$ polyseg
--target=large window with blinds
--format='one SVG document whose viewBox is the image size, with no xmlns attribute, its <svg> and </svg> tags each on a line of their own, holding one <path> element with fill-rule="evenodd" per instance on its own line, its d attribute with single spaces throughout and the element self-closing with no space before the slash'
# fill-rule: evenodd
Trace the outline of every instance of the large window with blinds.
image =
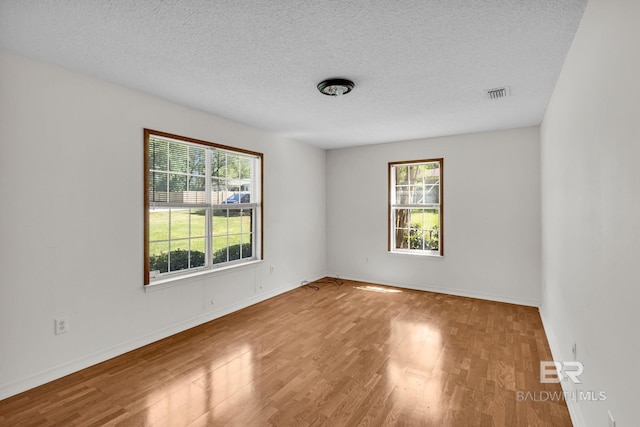
<svg viewBox="0 0 640 427">
<path fill-rule="evenodd" d="M 392 252 L 443 256 L 443 159 L 434 159 L 399 162 L 391 162 L 388 167 L 389 181 L 389 215 L 388 250 Z"/>
<path fill-rule="evenodd" d="M 145 160 L 145 256 L 145 284 L 197 272 L 244 264 L 262 258 L 262 154 L 203 141 L 145 129 L 144 134 Z"/>
</svg>

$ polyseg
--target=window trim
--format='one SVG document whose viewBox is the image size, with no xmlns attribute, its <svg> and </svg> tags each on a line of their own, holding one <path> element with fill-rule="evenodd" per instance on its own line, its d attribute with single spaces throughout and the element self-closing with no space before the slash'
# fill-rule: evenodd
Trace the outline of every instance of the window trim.
<svg viewBox="0 0 640 427">
<path fill-rule="evenodd" d="M 432 158 L 426 159 L 388 162 L 388 207 L 387 248 L 387 252 L 395 254 L 401 254 L 427 256 L 433 256 L 444 257 L 444 163 L 443 158 Z M 392 175 L 393 167 L 401 165 L 411 165 L 423 163 L 434 163 L 439 162 L 440 176 L 440 182 L 439 187 L 440 191 L 439 206 L 439 248 L 437 253 L 431 253 L 424 251 L 410 250 L 397 250 L 392 247 L 393 241 L 392 234 L 395 230 L 392 216 L 394 203 L 392 203 L 393 183 Z"/>
<path fill-rule="evenodd" d="M 192 138 L 155 130 L 144 128 L 143 149 L 143 175 L 144 211 L 143 242 L 144 246 L 143 255 L 144 256 L 143 283 L 146 286 L 151 285 L 150 275 L 149 242 L 150 232 L 149 215 L 151 204 L 149 198 L 149 140 L 151 136 L 155 136 L 204 146 L 227 151 L 254 156 L 258 159 L 260 167 L 259 175 L 260 183 L 259 182 L 260 194 L 259 213 L 256 219 L 259 224 L 259 242 L 257 246 L 258 250 L 258 255 L 249 261 L 235 263 L 231 265 L 225 263 L 224 265 L 218 268 L 212 267 L 195 271 L 193 270 L 186 270 L 184 274 L 177 274 L 170 276 L 166 276 L 158 280 L 165 282 L 173 279 L 178 280 L 191 274 L 198 273 L 202 274 L 212 272 L 243 266 L 255 262 L 260 261 L 264 259 L 264 232 L 263 228 L 264 210 L 264 157 L 263 153 Z"/>
</svg>

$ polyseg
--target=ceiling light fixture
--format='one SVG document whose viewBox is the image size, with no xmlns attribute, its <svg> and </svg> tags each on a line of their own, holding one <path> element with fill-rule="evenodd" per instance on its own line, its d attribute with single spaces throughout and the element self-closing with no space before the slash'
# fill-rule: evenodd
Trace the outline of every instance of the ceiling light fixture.
<svg viewBox="0 0 640 427">
<path fill-rule="evenodd" d="M 338 97 L 348 93 L 353 89 L 354 85 L 352 81 L 345 79 L 341 79 L 337 78 L 335 79 L 328 79 L 321 82 L 317 85 L 318 90 L 325 95 Z"/>
</svg>

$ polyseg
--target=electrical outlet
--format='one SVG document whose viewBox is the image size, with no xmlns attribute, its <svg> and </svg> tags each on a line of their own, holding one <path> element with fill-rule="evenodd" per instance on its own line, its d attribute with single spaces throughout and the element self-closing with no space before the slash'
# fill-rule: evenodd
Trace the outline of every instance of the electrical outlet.
<svg viewBox="0 0 640 427">
<path fill-rule="evenodd" d="M 275 269 L 274 265 L 271 265 L 270 268 L 270 274 L 273 274 L 275 270 Z"/>
<path fill-rule="evenodd" d="M 577 345 L 574 341 L 572 348 L 572 352 L 573 360 L 576 361 L 577 361 Z"/>
<path fill-rule="evenodd" d="M 608 411 L 608 427 L 616 427 L 616 423 L 614 418 L 611 412 L 612 411 Z"/>
<path fill-rule="evenodd" d="M 55 319 L 55 334 L 57 335 L 65 333 L 69 331 L 69 322 L 68 317 L 64 316 L 66 317 L 62 317 Z"/>
</svg>

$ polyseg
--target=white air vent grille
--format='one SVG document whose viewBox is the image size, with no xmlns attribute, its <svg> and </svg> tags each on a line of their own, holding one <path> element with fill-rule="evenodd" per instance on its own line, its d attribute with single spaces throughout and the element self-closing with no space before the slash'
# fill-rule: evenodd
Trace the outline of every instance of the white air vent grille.
<svg viewBox="0 0 640 427">
<path fill-rule="evenodd" d="M 491 89 L 486 91 L 489 98 L 489 99 L 494 100 L 506 97 L 510 95 L 510 88 L 508 86 L 504 87 Z"/>
</svg>

